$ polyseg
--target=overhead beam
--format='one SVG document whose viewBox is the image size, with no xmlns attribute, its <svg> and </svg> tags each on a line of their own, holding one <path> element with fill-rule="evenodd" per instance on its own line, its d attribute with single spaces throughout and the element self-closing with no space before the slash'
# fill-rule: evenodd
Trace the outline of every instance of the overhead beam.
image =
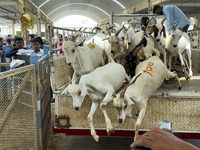
<svg viewBox="0 0 200 150">
<path fill-rule="evenodd" d="M 178 7 L 200 7 L 200 3 L 173 3 L 173 1 L 170 3 L 164 3 L 164 5 L 172 5 L 172 4 Z M 194 6 L 194 4 L 195 4 L 195 5 Z"/>
<path fill-rule="evenodd" d="M 1 0 L 0 5 L 0 6 L 7 5 L 11 5 L 9 6 L 14 5 L 14 6 L 17 5 L 15 2 L 10 1 L 6 2 L 8 1 L 4 1 L 2 2 Z"/>
</svg>

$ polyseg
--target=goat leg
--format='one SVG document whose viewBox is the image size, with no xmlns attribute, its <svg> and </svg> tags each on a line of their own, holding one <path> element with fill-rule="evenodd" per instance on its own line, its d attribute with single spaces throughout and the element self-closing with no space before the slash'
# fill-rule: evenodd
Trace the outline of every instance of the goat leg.
<svg viewBox="0 0 200 150">
<path fill-rule="evenodd" d="M 90 126 L 91 136 L 92 134 L 93 139 L 97 142 L 99 142 L 99 136 L 97 135 L 96 134 L 93 123 L 93 116 L 99 104 L 100 103 L 96 103 L 92 102 L 92 104 L 90 112 L 88 116 L 87 116 Z"/>
</svg>

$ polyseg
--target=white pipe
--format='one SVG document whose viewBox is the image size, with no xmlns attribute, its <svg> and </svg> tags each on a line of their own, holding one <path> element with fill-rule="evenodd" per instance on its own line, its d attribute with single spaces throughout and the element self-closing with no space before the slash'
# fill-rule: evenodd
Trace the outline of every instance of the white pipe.
<svg viewBox="0 0 200 150">
<path fill-rule="evenodd" d="M 40 8 L 46 4 L 46 3 L 50 1 L 51 0 L 46 0 L 46 1 L 42 3 L 39 7 Z"/>
<path fill-rule="evenodd" d="M 29 0 L 29 2 L 31 2 L 33 6 L 35 6 L 41 13 L 42 11 L 43 16 L 44 14 L 46 18 L 47 17 L 52 23 L 54 23 L 42 10 L 36 5 L 31 1 L 33 0 Z"/>
</svg>

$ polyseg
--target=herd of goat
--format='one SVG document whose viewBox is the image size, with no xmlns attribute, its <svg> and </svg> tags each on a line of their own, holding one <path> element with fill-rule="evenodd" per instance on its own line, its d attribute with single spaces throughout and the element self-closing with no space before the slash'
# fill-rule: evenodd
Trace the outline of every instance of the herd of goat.
<svg viewBox="0 0 200 150">
<path fill-rule="evenodd" d="M 135 124 L 135 139 L 137 137 L 141 122 L 144 117 L 147 106 L 147 102 L 150 96 L 160 87 L 164 80 L 168 80 L 175 77 L 178 84 L 178 88 L 181 89 L 181 84 L 176 72 L 171 72 L 171 65 L 172 57 L 179 58 L 182 70 L 184 73 L 187 80 L 193 75 L 192 71 L 191 56 L 191 44 L 196 48 L 194 37 L 190 42 L 190 37 L 185 33 L 178 29 L 173 25 L 173 31 L 169 32 L 167 27 L 166 18 L 154 18 L 142 17 L 140 21 L 141 26 L 141 30 L 136 32 L 131 25 L 130 20 L 124 22 L 120 25 L 115 23 L 116 27 L 106 24 L 99 27 L 95 27 L 97 34 L 86 38 L 82 36 L 81 28 L 78 32 L 77 31 L 71 40 L 65 41 L 64 40 L 62 48 L 66 57 L 66 61 L 68 65 L 73 67 L 74 73 L 69 84 L 62 92 L 62 94 L 67 94 L 73 97 L 73 108 L 78 111 L 82 104 L 86 95 L 90 97 L 92 101 L 92 105 L 88 117 L 91 133 L 95 141 L 99 142 L 99 136 L 96 134 L 93 123 L 93 116 L 99 104 L 104 116 L 108 134 L 114 131 L 112 124 L 106 112 L 106 104 L 112 100 L 115 107 L 118 111 L 118 119 L 120 124 L 125 121 L 126 116 L 131 116 L 133 105 L 135 105 L 140 109 L 138 117 Z M 127 85 L 119 93 L 115 93 L 125 82 Z M 162 54 L 162 61 L 160 58 L 160 54 Z"/>
</svg>

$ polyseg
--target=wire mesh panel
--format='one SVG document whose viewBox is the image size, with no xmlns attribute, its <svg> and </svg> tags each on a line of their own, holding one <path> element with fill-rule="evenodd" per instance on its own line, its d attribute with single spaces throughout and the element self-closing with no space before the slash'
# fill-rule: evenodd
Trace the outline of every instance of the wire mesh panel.
<svg viewBox="0 0 200 150">
<path fill-rule="evenodd" d="M 10 71 L 5 72 L 0 74 L 0 132 L 0 150 L 17 149 L 27 149 L 32 150 L 38 149 L 38 131 L 37 108 L 36 93 L 35 68 L 33 64 L 28 66 L 24 67 Z"/>
<path fill-rule="evenodd" d="M 51 102 L 50 104 L 51 96 L 50 79 L 50 68 L 49 57 L 47 56 L 45 56 L 41 58 L 38 63 L 38 73 L 39 77 L 40 91 L 40 98 L 41 114 L 42 132 L 42 138 L 44 149 L 47 144 L 48 136 L 47 137 L 48 126 L 50 121 L 51 113 Z"/>
<path fill-rule="evenodd" d="M 141 125 L 140 129 L 148 130 L 150 126 L 159 126 L 159 120 L 173 120 L 174 124 L 173 125 L 173 130 L 177 131 L 200 131 L 200 123 L 199 119 L 200 113 L 200 109 L 199 98 L 166 98 L 160 97 L 162 98 L 150 98 L 148 101 L 148 107 Z M 89 128 L 89 123 L 87 119 L 88 114 L 89 114 L 92 102 L 89 97 L 86 97 L 79 111 L 76 111 L 73 107 L 73 102 L 71 97 L 62 96 L 58 96 L 56 105 L 58 109 L 55 120 L 55 127 L 60 128 Z M 118 121 L 117 116 L 118 115 L 117 110 L 113 106 L 111 101 L 106 106 L 108 116 L 111 120 L 112 124 L 115 129 L 134 129 L 134 126 L 137 119 L 137 114 L 139 110 L 136 106 L 133 109 L 132 118 L 127 117 L 124 123 L 120 124 Z M 95 128 L 106 128 L 105 118 L 99 107 L 94 114 L 93 120 Z"/>
</svg>

